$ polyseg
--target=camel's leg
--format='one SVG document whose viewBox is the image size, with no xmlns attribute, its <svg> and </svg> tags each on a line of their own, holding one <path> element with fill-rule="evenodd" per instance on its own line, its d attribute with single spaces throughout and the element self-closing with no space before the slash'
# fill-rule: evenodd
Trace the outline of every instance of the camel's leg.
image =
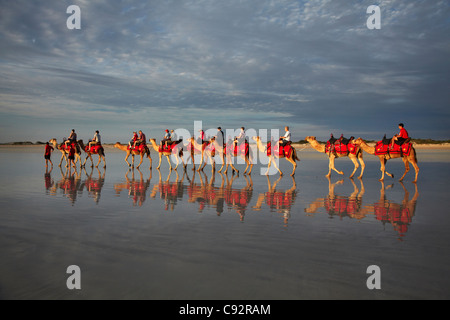
<svg viewBox="0 0 450 320">
<path fill-rule="evenodd" d="M 162 153 L 159 153 L 159 163 L 157 167 L 158 171 L 161 165 L 162 157 Z"/>
<path fill-rule="evenodd" d="M 359 164 L 356 158 L 357 157 L 350 157 L 350 158 L 354 165 L 354 169 L 350 176 L 349 177 L 349 178 L 353 178 L 353 177 L 355 173 L 359 167 Z"/>
<path fill-rule="evenodd" d="M 244 158 L 246 163 L 246 167 L 244 171 L 244 175 L 246 175 L 247 170 L 249 167 L 250 163 L 247 157 Z"/>
<path fill-rule="evenodd" d="M 195 153 L 193 152 L 191 152 L 191 157 L 193 165 L 193 166 L 192 170 L 195 171 Z"/>
<path fill-rule="evenodd" d="M 333 156 L 330 157 L 329 166 L 329 172 L 327 176 L 328 177 L 330 177 L 331 173 L 331 170 L 333 170 L 338 173 L 338 174 L 343 175 L 343 172 L 342 171 L 338 171 L 335 167 L 335 157 Z"/>
<path fill-rule="evenodd" d="M 101 156 L 104 164 L 103 168 L 106 168 L 106 157 L 107 156 L 103 155 Z M 100 158 L 100 155 L 99 156 Z"/>
<path fill-rule="evenodd" d="M 291 174 L 291 176 L 294 176 L 295 174 L 295 172 L 297 165 L 294 159 L 290 158 L 287 157 L 286 160 L 290 162 L 293 166 L 293 170 Z"/>
<path fill-rule="evenodd" d="M 82 162 L 81 167 L 84 167 L 86 163 L 88 158 L 89 158 L 89 154 L 88 154 L 85 159 L 83 163 Z"/>
<path fill-rule="evenodd" d="M 281 177 L 283 174 L 283 173 L 279 168 L 277 164 L 277 162 L 275 158 L 271 155 L 269 158 L 269 161 L 267 171 L 265 175 L 267 176 L 269 172 L 270 167 L 272 163 L 272 160 L 275 168 L 276 168 L 280 175 Z"/>
<path fill-rule="evenodd" d="M 363 159 L 362 154 L 359 158 L 359 162 L 361 167 L 361 172 L 359 177 L 357 178 L 361 179 L 363 176 L 363 175 L 365 168 L 365 163 Z"/>
<path fill-rule="evenodd" d="M 148 157 L 150 166 L 149 167 L 150 171 L 152 168 L 152 159 L 150 155 L 146 156 Z"/>
<path fill-rule="evenodd" d="M 203 169 L 202 164 L 203 166 L 204 157 L 203 150 L 201 153 L 201 158 L 199 166 L 197 170 L 197 171 L 201 171 Z"/>
<path fill-rule="evenodd" d="M 383 157 L 380 157 L 381 167 L 380 169 L 382 173 L 382 177 L 381 177 L 380 181 L 384 181 L 384 174 L 385 174 L 392 178 L 395 176 L 386 171 L 386 165 L 387 159 Z"/>
<path fill-rule="evenodd" d="M 169 169 L 171 172 L 172 168 L 172 165 L 170 161 L 170 156 L 167 155 L 166 158 L 169 165 Z"/>
<path fill-rule="evenodd" d="M 250 163 L 250 168 L 247 174 L 250 175 L 251 175 L 251 174 L 253 167 L 253 163 Z"/>
<path fill-rule="evenodd" d="M 176 165 L 174 169 L 175 170 L 177 170 L 178 164 L 179 166 L 179 161 L 178 154 L 175 155 L 176 161 Z M 169 155 L 168 158 L 169 160 Z"/>
<path fill-rule="evenodd" d="M 139 168 L 142 163 L 144 158 L 144 154 L 142 152 L 140 155 L 140 161 L 137 167 L 135 168 L 139 169 Z"/>
<path fill-rule="evenodd" d="M 419 172 L 419 168 L 416 161 L 412 160 L 412 162 L 410 159 L 410 161 L 413 166 L 415 170 L 415 180 L 412 182 L 415 183 L 417 182 L 417 180 Z"/>
<path fill-rule="evenodd" d="M 66 157 L 64 152 L 62 152 L 61 158 L 60 160 L 59 167 L 61 167 L 63 159 L 65 159 L 66 163 L 66 167 L 68 167 L 68 161 L 67 157 Z"/>
<path fill-rule="evenodd" d="M 127 166 L 131 167 L 131 165 L 128 161 L 128 159 L 130 155 L 131 154 L 127 152 L 125 159 L 125 162 L 129 165 Z"/>
<path fill-rule="evenodd" d="M 96 165 L 96 168 L 98 168 L 99 164 L 100 164 L 102 159 L 100 153 L 98 156 L 98 161 Z"/>
<path fill-rule="evenodd" d="M 223 169 L 225 165 L 225 158 L 222 152 L 221 155 L 222 160 L 222 164 L 221 168 L 217 171 L 220 173 Z"/>
<path fill-rule="evenodd" d="M 408 159 L 406 157 L 402 157 L 402 159 L 404 163 L 405 167 L 405 171 L 404 173 L 399 180 L 400 182 L 403 181 L 404 178 L 407 173 L 409 172 L 410 168 Z"/>
</svg>

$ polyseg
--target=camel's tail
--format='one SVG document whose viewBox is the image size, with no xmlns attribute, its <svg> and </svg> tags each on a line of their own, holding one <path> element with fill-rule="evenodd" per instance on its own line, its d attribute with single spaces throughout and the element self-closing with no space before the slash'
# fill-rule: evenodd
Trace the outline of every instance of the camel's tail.
<svg viewBox="0 0 450 320">
<path fill-rule="evenodd" d="M 150 150 L 148 146 L 145 146 L 145 152 L 148 158 L 150 158 Z"/>
</svg>

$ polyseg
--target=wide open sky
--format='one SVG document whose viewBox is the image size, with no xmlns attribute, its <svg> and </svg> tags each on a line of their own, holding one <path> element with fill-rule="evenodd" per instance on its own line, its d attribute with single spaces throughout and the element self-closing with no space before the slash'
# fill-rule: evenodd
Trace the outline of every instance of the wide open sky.
<svg viewBox="0 0 450 320">
<path fill-rule="evenodd" d="M 96 129 L 101 131 L 104 142 L 127 141 L 132 131 L 141 129 L 150 137 L 160 138 L 166 128 L 185 128 L 193 132 L 194 121 L 201 120 L 205 129 L 220 126 L 227 128 L 283 129 L 284 125 L 290 125 L 295 141 L 313 134 L 324 141 L 331 133 L 375 139 L 398 132 L 397 123 L 404 122 L 411 136 L 418 138 L 450 139 L 450 3 L 446 1 L 372 1 L 208 0 L 116 0 L 32 0 L 0 0 L 0 142 L 46 140 L 68 136 L 70 129 L 76 129 L 80 138 L 90 139 Z M 371 30 L 366 27 L 367 7 L 374 4 L 381 8 L 381 30 Z M 81 10 L 81 30 L 69 30 L 65 24 L 69 16 L 66 12 L 68 5 L 78 5 Z"/>
</svg>

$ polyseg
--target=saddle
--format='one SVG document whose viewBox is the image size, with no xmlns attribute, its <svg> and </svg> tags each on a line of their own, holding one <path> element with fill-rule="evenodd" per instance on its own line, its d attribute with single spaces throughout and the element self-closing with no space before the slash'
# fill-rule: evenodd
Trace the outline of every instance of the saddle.
<svg viewBox="0 0 450 320">
<path fill-rule="evenodd" d="M 350 142 L 355 139 L 354 138 L 353 136 L 347 139 L 341 133 L 341 137 L 337 140 L 332 134 L 329 140 L 327 142 L 325 148 L 325 153 L 331 154 L 332 153 L 342 155 L 348 155 L 349 153 L 356 154 L 357 150 L 357 148 Z"/>
</svg>

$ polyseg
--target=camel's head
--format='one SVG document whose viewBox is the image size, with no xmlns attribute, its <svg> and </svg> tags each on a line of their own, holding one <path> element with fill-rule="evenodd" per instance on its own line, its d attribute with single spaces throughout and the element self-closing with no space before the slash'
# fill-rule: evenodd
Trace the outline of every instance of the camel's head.
<svg viewBox="0 0 450 320">
<path fill-rule="evenodd" d="M 122 144 L 120 142 L 116 142 L 114 145 L 115 148 L 120 147 L 118 146 Z"/>
<path fill-rule="evenodd" d="M 252 139 L 257 142 L 261 141 L 261 140 L 259 136 L 253 136 Z"/>
<path fill-rule="evenodd" d="M 354 144 L 356 145 L 360 145 L 363 141 L 364 140 L 360 137 L 356 138 L 358 139 L 353 140 Z"/>
<path fill-rule="evenodd" d="M 308 136 L 304 139 L 309 142 L 316 140 L 316 137 L 314 136 Z"/>
<path fill-rule="evenodd" d="M 157 140 L 153 138 L 150 138 L 149 141 L 151 142 L 155 142 Z"/>
</svg>

